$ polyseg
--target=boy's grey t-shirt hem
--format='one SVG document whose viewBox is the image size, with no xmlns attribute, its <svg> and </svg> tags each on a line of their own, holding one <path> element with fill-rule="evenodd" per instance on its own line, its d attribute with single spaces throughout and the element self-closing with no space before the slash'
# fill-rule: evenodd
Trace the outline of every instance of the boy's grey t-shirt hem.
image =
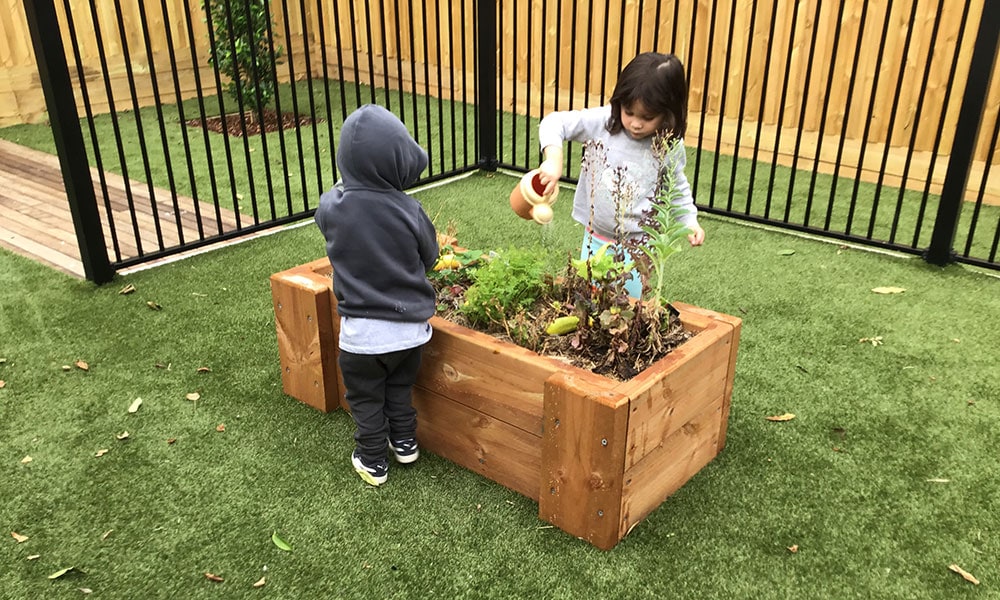
<svg viewBox="0 0 1000 600">
<path fill-rule="evenodd" d="M 403 322 L 342 316 L 340 321 L 339 344 L 340 350 L 356 354 L 381 354 L 414 348 L 425 344 L 432 337 L 432 328 L 429 322 Z"/>
</svg>

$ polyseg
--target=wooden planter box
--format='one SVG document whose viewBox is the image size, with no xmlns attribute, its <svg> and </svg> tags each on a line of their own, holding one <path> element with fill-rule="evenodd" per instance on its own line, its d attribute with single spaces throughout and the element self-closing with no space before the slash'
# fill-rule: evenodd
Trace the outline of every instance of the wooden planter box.
<svg viewBox="0 0 1000 600">
<path fill-rule="evenodd" d="M 434 316 L 434 336 L 424 350 L 420 377 L 414 390 L 419 444 L 424 448 L 537 501 L 540 518 L 602 549 L 611 549 L 636 525 L 719 453 L 724 446 L 741 323 L 741 319 L 684 304 L 676 304 L 685 327 L 697 335 L 628 382 L 617 382 Z M 337 317 L 329 260 L 323 258 L 271 276 L 284 393 L 323 411 L 347 407 L 337 367 Z"/>
</svg>

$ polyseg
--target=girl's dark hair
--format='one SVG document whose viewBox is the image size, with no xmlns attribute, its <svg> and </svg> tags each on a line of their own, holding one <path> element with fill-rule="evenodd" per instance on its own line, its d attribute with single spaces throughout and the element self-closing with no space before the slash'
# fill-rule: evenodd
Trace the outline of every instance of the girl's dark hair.
<svg viewBox="0 0 1000 600">
<path fill-rule="evenodd" d="M 664 116 L 663 130 L 670 132 L 672 138 L 679 138 L 684 136 L 686 129 L 687 97 L 687 87 L 684 69 L 680 61 L 675 55 L 652 52 L 646 52 L 638 55 L 629 62 L 621 72 L 610 101 L 613 112 L 605 128 L 612 134 L 617 134 L 623 130 L 621 115 L 622 105 L 628 106 L 639 99 L 650 112 Z"/>
</svg>

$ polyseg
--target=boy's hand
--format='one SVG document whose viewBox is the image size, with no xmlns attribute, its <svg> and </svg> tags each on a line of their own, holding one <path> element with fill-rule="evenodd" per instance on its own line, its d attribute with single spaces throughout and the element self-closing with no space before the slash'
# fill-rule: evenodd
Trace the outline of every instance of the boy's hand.
<svg viewBox="0 0 1000 600">
<path fill-rule="evenodd" d="M 547 196 L 555 192 L 559 181 L 562 175 L 562 160 L 563 156 L 561 147 L 553 145 L 545 148 L 544 153 L 545 158 L 539 167 L 539 181 L 545 186 L 543 195 Z"/>
<path fill-rule="evenodd" d="M 689 226 L 689 229 L 691 229 L 692 233 L 688 235 L 688 239 L 691 246 L 699 246 L 703 244 L 705 236 L 705 231 L 698 224 L 693 226 Z"/>
</svg>

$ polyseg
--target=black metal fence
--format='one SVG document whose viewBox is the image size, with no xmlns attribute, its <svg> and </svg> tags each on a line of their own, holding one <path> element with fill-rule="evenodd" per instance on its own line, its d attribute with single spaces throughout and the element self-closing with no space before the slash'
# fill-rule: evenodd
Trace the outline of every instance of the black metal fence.
<svg viewBox="0 0 1000 600">
<path fill-rule="evenodd" d="M 241 73 L 220 74 L 208 60 L 233 40 L 219 39 L 212 27 L 212 16 L 199 0 L 127 1 L 24 0 L 36 55 L 89 279 L 107 282 L 115 269 L 309 217 L 320 193 L 336 180 L 336 136 L 343 119 L 361 103 L 380 103 L 399 115 L 432 158 L 424 182 L 480 168 L 526 170 L 538 164 L 537 120 L 548 111 L 604 104 L 620 68 L 638 51 L 675 52 L 686 65 L 690 88 L 689 171 L 699 207 L 708 212 L 926 256 L 937 265 L 955 260 L 999 269 L 1000 213 L 996 160 L 1000 122 L 989 99 L 994 92 L 1000 16 L 985 3 L 978 15 L 965 2 L 951 50 L 942 52 L 942 0 L 933 14 L 930 0 L 897 0 L 875 8 L 864 2 L 684 2 L 459 1 L 455 2 L 272 0 L 266 26 L 264 67 L 250 66 L 259 81 L 263 72 L 275 91 L 272 113 L 244 94 L 226 94 L 226 83 Z M 95 194 L 90 168 L 119 174 L 125 182 L 127 211 L 120 210 L 102 174 Z M 294 126 L 256 134 L 281 115 L 295 115 Z M 252 10 L 257 0 L 229 0 L 226 15 Z M 885 43 L 893 23 L 903 23 L 907 32 L 892 49 Z M 853 33 L 840 29 L 850 5 L 860 23 Z M 919 145 L 929 126 L 936 131 L 929 149 Z M 571 179 L 580 158 L 566 155 Z M 929 90 L 930 73 L 947 73 Z M 47 32 L 64 30 L 68 44 Z M 881 135 L 869 123 L 885 120 Z M 144 227 L 142 215 L 152 215 L 153 227 Z M 837 24 L 832 33 L 818 23 Z"/>
</svg>

